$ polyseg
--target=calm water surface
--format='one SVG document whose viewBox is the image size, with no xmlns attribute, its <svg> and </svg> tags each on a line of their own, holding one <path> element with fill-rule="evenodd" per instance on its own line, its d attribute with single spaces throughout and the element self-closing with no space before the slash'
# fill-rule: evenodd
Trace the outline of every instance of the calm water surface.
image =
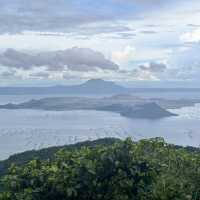
<svg viewBox="0 0 200 200">
<path fill-rule="evenodd" d="M 180 115 L 177 117 L 172 117 L 159 120 L 140 120 L 125 118 L 116 113 L 95 111 L 60 111 L 62 112 L 50 111 L 24 110 L 0 110 L 0 161 L 15 153 L 33 149 L 40 149 L 45 147 L 75 143 L 79 141 L 90 140 L 106 137 L 113 137 L 122 138 L 131 137 L 135 140 L 143 138 L 160 137 L 164 137 L 168 142 L 181 145 L 186 145 L 199 146 L 200 142 L 200 105 L 196 105 L 195 107 L 187 107 L 171 111 Z M 0 96 L 0 104 L 11 102 L 16 103 L 26 101 L 32 99 L 37 99 L 45 97 L 37 96 Z"/>
</svg>

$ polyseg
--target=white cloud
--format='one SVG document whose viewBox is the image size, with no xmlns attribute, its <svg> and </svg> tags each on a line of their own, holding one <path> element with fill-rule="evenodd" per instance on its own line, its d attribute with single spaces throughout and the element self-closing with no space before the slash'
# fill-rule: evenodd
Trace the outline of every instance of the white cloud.
<svg viewBox="0 0 200 200">
<path fill-rule="evenodd" d="M 199 48 L 195 47 L 192 51 L 188 49 L 192 45 L 182 45 L 183 42 L 196 43 L 200 42 L 200 27 L 196 26 L 199 24 L 200 12 L 192 12 L 200 7 L 198 0 L 185 1 L 179 0 L 180 4 L 177 4 L 177 0 L 173 1 L 153 0 L 103 0 L 103 2 L 86 1 L 81 0 L 75 1 L 63 1 L 56 2 L 51 0 L 43 1 L 38 0 L 27 3 L 22 0 L 11 0 L 7 1 L 3 0 L 0 7 L 1 14 L 0 18 L 2 23 L 0 29 L 0 56 L 8 47 L 20 52 L 24 52 L 36 55 L 40 52 L 48 52 L 47 58 L 48 62 L 41 62 L 41 60 L 32 56 L 23 60 L 24 56 L 19 55 L 20 60 L 12 58 L 3 62 L 4 66 L 9 64 L 8 71 L 3 72 L 1 78 L 9 79 L 21 77 L 27 80 L 32 78 L 37 79 L 52 80 L 75 79 L 102 78 L 116 80 L 157 80 L 189 77 L 193 77 L 200 74 L 198 69 L 199 65 Z M 79 52 L 75 54 L 74 58 L 70 64 L 70 69 L 66 67 L 65 62 L 57 72 L 53 72 L 55 56 L 48 56 L 50 52 L 64 51 L 75 46 L 82 48 L 93 49 L 93 51 L 101 52 L 104 57 L 102 62 L 102 56 L 95 56 L 94 52 L 89 56 Z M 140 69 L 137 73 L 132 72 L 140 65 L 143 65 L 143 70 Z M 91 63 L 95 60 L 98 69 L 92 64 L 88 63 L 88 56 Z M 167 63 L 167 69 L 162 65 L 156 65 L 162 62 Z M 164 5 L 169 5 L 172 7 L 162 7 L 160 3 Z M 81 63 L 77 63 L 80 58 L 82 54 Z M 116 62 L 119 66 L 119 71 L 115 65 Z M 117 70 L 106 70 L 111 67 Z M 40 63 L 45 64 L 44 70 Z M 21 78 L 18 83 L 23 84 Z M 149 64 L 156 61 L 153 66 Z M 193 24 L 193 26 L 188 26 L 188 24 Z M 174 58 L 170 57 L 173 53 Z M 34 66 L 30 63 L 36 63 Z M 0 71 L 3 71 L 1 65 Z M 11 70 L 16 70 L 16 72 L 10 71 Z M 193 67 L 191 71 L 191 64 Z"/>
<path fill-rule="evenodd" d="M 181 41 L 186 42 L 200 42 L 200 28 L 195 30 L 194 30 L 190 32 L 185 33 L 180 37 Z"/>
<path fill-rule="evenodd" d="M 154 81 L 160 80 L 156 75 L 149 71 L 141 70 L 134 70 L 133 72 L 133 76 L 134 76 L 136 80 L 147 81 L 147 80 Z"/>
<path fill-rule="evenodd" d="M 125 49 L 121 51 L 116 51 L 112 53 L 112 60 L 117 63 L 120 64 L 122 64 L 127 63 L 135 58 L 136 51 L 135 47 L 134 47 L 129 46 L 125 47 Z"/>
</svg>

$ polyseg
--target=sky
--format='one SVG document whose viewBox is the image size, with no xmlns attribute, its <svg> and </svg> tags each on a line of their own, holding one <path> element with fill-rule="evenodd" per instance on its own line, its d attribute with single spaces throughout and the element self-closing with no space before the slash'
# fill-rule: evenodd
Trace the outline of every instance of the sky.
<svg viewBox="0 0 200 200">
<path fill-rule="evenodd" d="M 41 86 L 63 84 L 71 84 L 83 82 L 89 79 L 100 78 L 128 84 L 131 83 L 136 84 L 159 85 L 167 84 L 174 86 L 189 87 L 197 87 L 200 82 L 200 58 L 199 54 L 200 50 L 200 4 L 199 0 L 105 0 L 98 1 L 90 0 L 36 0 L 32 1 L 28 0 L 0 0 L 0 86 Z"/>
</svg>

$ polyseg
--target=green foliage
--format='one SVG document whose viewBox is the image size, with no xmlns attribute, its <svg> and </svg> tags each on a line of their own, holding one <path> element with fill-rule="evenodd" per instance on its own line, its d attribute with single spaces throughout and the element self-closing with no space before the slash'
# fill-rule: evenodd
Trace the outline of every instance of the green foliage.
<svg viewBox="0 0 200 200">
<path fill-rule="evenodd" d="M 103 145 L 105 146 L 114 144 L 116 141 L 120 141 L 118 139 L 112 138 L 102 138 L 104 139 L 100 139 L 93 141 L 87 141 L 74 144 L 56 147 L 51 147 L 40 150 L 37 150 L 27 151 L 23 153 L 17 154 L 12 156 L 8 159 L 3 161 L 0 161 L 0 177 L 8 172 L 8 169 L 13 163 L 19 166 L 25 165 L 26 164 L 31 161 L 31 160 L 36 159 L 44 160 L 53 159 L 56 152 L 57 152 L 61 149 L 63 149 L 71 151 L 75 149 L 79 149 L 83 147 L 94 147 L 98 145 Z"/>
<path fill-rule="evenodd" d="M 130 140 L 116 142 L 109 145 L 99 145 L 91 147 L 84 147 L 73 150 L 60 150 L 52 160 L 41 161 L 37 159 L 31 161 L 23 167 L 12 165 L 9 170 L 9 172 L 2 180 L 4 192 L 0 193 L 0 200 L 93 200 L 184 200 L 200 200 L 200 153 L 196 151 L 189 151 L 186 149 L 167 144 L 160 138 L 155 139 L 145 140 L 135 143 Z"/>
</svg>

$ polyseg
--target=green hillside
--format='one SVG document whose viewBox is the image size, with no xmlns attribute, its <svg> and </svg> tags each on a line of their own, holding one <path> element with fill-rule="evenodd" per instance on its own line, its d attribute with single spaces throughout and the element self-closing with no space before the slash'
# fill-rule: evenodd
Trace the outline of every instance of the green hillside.
<svg viewBox="0 0 200 200">
<path fill-rule="evenodd" d="M 20 166 L 25 164 L 34 159 L 45 160 L 50 159 L 50 160 L 54 158 L 55 153 L 62 149 L 67 150 L 73 151 L 75 149 L 79 149 L 83 147 L 94 147 L 98 145 L 110 145 L 120 140 L 113 138 L 103 138 L 105 139 L 100 139 L 93 141 L 89 141 L 81 142 L 74 144 L 62 146 L 55 147 L 51 147 L 39 150 L 34 150 L 28 151 L 10 156 L 7 160 L 1 161 L 0 162 L 0 176 L 5 175 L 8 171 L 8 169 L 13 163 Z"/>
<path fill-rule="evenodd" d="M 106 141 L 95 142 L 95 144 L 83 145 L 79 144 L 77 148 L 71 148 L 63 149 L 56 153 L 55 157 L 49 160 L 45 160 L 34 159 L 23 166 L 12 165 L 7 175 L 3 178 L 1 187 L 3 191 L 0 196 L 0 200 L 80 200 L 138 200 L 196 200 L 200 199 L 200 154 L 198 149 L 188 149 L 167 144 L 160 138 L 145 140 L 136 143 L 128 139 L 125 141 L 104 140 Z"/>
</svg>

